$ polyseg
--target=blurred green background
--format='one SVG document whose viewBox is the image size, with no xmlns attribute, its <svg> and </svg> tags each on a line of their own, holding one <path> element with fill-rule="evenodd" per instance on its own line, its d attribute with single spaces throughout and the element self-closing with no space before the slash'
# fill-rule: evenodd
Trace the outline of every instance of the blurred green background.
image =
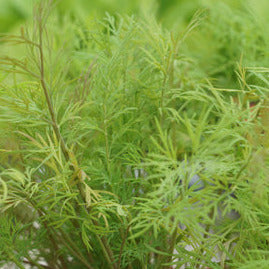
<svg viewBox="0 0 269 269">
<path fill-rule="evenodd" d="M 100 19 L 104 17 L 107 12 L 112 15 L 118 15 L 155 16 L 158 22 L 162 24 L 168 30 L 184 31 L 184 30 L 197 10 L 205 10 L 207 15 L 201 25 L 199 30 L 195 31 L 182 47 L 181 51 L 184 56 L 190 57 L 194 62 L 202 77 L 212 78 L 212 82 L 216 87 L 231 88 L 237 87 L 237 81 L 236 70 L 238 62 L 242 61 L 245 66 L 269 66 L 268 47 L 269 49 L 269 0 L 169 0 L 75 0 L 61 0 L 56 2 L 56 11 L 59 23 L 65 24 L 65 18 L 72 19 L 77 25 L 89 24 L 91 20 Z M 15 33 L 19 31 L 21 25 L 31 21 L 33 7 L 37 0 L 0 0 L 0 33 Z M 7 53 L 13 52 L 0 45 L 0 51 Z"/>
<path fill-rule="evenodd" d="M 184 0 L 101 0 L 56 0 L 57 8 L 60 14 L 70 14 L 81 17 L 83 19 L 91 17 L 102 17 L 107 11 L 111 14 L 115 13 L 126 14 L 137 14 L 145 12 L 150 12 L 151 14 L 155 14 L 159 21 L 169 27 L 178 23 L 187 23 L 198 9 L 205 8 L 213 9 L 218 7 L 220 5 L 227 5 L 233 9 L 249 9 L 258 20 L 263 23 L 269 23 L 269 0 Z M 36 0 L 0 0 L 0 32 L 6 32 L 11 31 L 24 21 L 30 17 L 34 3 L 39 2 Z"/>
</svg>

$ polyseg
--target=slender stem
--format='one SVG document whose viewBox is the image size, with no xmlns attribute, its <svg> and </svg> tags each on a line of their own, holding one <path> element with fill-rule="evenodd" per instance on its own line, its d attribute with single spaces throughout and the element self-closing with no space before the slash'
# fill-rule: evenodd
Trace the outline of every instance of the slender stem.
<svg viewBox="0 0 269 269">
<path fill-rule="evenodd" d="M 62 235 L 60 238 L 56 231 L 48 226 L 46 221 L 44 221 L 44 225 L 50 234 L 53 233 L 58 240 L 67 247 L 72 254 L 76 257 L 89 269 L 93 269 L 93 268 L 86 260 L 80 252 L 78 248 L 69 237 L 68 235 L 61 230 L 61 228 L 59 228 L 59 230 Z M 53 236 L 49 238 L 56 244 L 56 243 L 53 237 Z M 63 261 L 65 265 L 67 264 L 62 260 L 60 261 L 63 263 Z M 44 209 L 43 213 L 46 214 L 45 210 Z M 38 209 L 39 212 L 42 212 L 40 211 L 42 210 Z M 67 243 L 68 240 L 68 245 Z M 66 268 L 68 267 L 64 267 Z"/>
<path fill-rule="evenodd" d="M 21 269 L 25 269 L 25 268 L 18 260 L 13 254 L 12 255 L 10 251 L 9 253 L 7 253 L 10 258 L 10 260 L 16 264 L 16 266 L 17 266 Z"/>
<path fill-rule="evenodd" d="M 103 251 L 105 257 L 108 263 L 109 268 L 113 269 L 114 267 L 112 264 L 112 262 L 109 254 L 108 253 L 104 244 L 100 237 L 97 235 L 97 240 L 99 241 L 99 245 L 100 244 Z"/>
<path fill-rule="evenodd" d="M 56 248 L 52 251 L 56 252 L 54 251 L 59 249 L 57 244 L 55 240 L 56 238 L 61 239 L 58 241 L 61 241 L 73 254 L 75 256 L 85 265 L 90 269 L 93 269 L 87 262 L 80 252 L 79 252 L 78 248 L 74 245 L 72 241 L 67 234 L 66 234 L 60 229 L 59 228 L 60 231 L 63 235 L 63 237 L 65 240 L 62 240 L 62 238 L 60 238 L 54 229 L 48 225 L 47 221 L 45 221 L 43 222 L 44 226 L 48 232 L 49 236 L 50 241 L 51 239 L 52 245 Z M 28 200 L 37 211 L 40 216 L 47 215 L 48 217 L 48 215 L 45 209 L 39 208 L 37 208 L 36 204 L 32 201 L 28 199 Z M 67 268 L 67 265 L 65 261 L 62 256 L 61 254 L 59 258 L 62 264 L 63 268 Z M 69 243 L 69 246 L 67 243 L 66 245 L 66 239 Z M 57 236 L 54 239 L 53 235 Z M 70 247 L 71 245 L 72 247 L 72 248 Z"/>
<path fill-rule="evenodd" d="M 52 126 L 55 133 L 58 141 L 59 141 L 63 154 L 67 162 L 71 159 L 70 158 L 67 147 L 63 138 L 61 135 L 59 127 L 57 123 L 56 116 L 51 99 L 49 95 L 49 91 L 47 85 L 45 81 L 44 59 L 43 44 L 43 31 L 44 29 L 42 23 L 42 17 L 41 15 L 38 21 L 39 31 L 39 44 L 38 49 L 39 47 L 40 63 L 40 80 L 46 100 L 51 118 L 52 120 Z M 109 256 L 110 261 L 113 265 L 112 268 L 116 268 L 115 265 L 113 256 L 114 256 L 112 251 L 105 237 L 101 237 L 101 240 L 104 252 Z M 85 195 L 82 187 L 80 182 L 77 186 L 82 197 L 85 201 Z M 107 138 L 106 136 L 106 141 L 107 155 L 108 157 L 108 143 Z M 42 10 L 40 10 L 40 14 L 42 14 Z M 71 165 L 71 169 L 73 169 L 74 171 L 74 169 Z M 108 167 L 109 165 L 109 158 L 108 161 Z"/>
<path fill-rule="evenodd" d="M 106 153 L 107 169 L 109 174 L 110 172 L 110 160 L 109 147 L 108 134 L 108 130 L 106 122 L 107 122 L 107 118 L 106 120 L 107 114 L 106 106 L 107 105 L 103 104 L 104 121 L 104 126 L 105 142 Z"/>
<path fill-rule="evenodd" d="M 79 223 L 77 219 L 73 219 L 71 222 L 74 227 L 76 230 L 80 229 L 80 227 Z M 89 259 L 89 260 L 92 264 L 94 262 L 93 259 L 92 253 L 88 251 L 88 248 L 87 250 L 87 255 Z M 83 244 L 84 244 L 81 233 L 80 234 L 80 239 L 82 243 Z M 70 241 L 72 240 L 70 237 Z M 77 207 L 77 204 L 76 205 Z"/>
<path fill-rule="evenodd" d="M 201 247 L 200 252 L 201 256 L 202 256 L 205 250 L 204 242 L 208 237 L 210 235 L 208 235 L 211 225 L 209 224 L 207 224 L 205 228 L 205 232 L 203 236 L 204 239 L 202 243 L 201 242 Z M 214 209 L 213 207 L 209 213 L 209 217 L 211 220 L 214 214 Z M 197 262 L 196 268 L 200 268 L 200 266 Z M 201 258 L 199 258 L 198 261 L 201 261 Z"/>
<path fill-rule="evenodd" d="M 62 137 L 60 131 L 56 118 L 55 113 L 51 99 L 49 95 L 49 91 L 47 85 L 45 81 L 45 72 L 44 63 L 43 42 L 43 32 L 42 17 L 40 14 L 39 23 L 39 44 L 38 49 L 39 47 L 40 63 L 40 80 L 44 94 L 45 96 L 49 111 L 52 121 L 52 126 L 57 138 L 60 143 L 62 151 L 67 161 L 69 160 L 69 157 L 68 150 Z M 42 9 L 40 12 L 42 13 Z"/>
<path fill-rule="evenodd" d="M 40 264 L 32 259 L 31 259 L 29 255 L 28 256 L 27 254 L 26 259 L 23 260 L 23 263 L 29 264 L 34 266 L 38 268 L 39 269 L 45 269 L 43 268 L 48 269 L 53 269 L 53 268 L 47 265 Z"/>
<path fill-rule="evenodd" d="M 119 257 L 118 259 L 117 268 L 120 269 L 121 260 L 122 256 L 123 249 L 126 242 L 126 241 L 130 227 L 130 225 L 128 225 L 128 226 L 125 233 L 123 240 L 121 244 Z"/>
<path fill-rule="evenodd" d="M 165 89 L 167 80 L 167 76 L 168 75 L 164 74 L 163 84 L 162 85 L 161 96 L 161 100 L 160 104 L 161 110 L 162 115 L 163 115 L 164 101 L 164 97 Z"/>
<path fill-rule="evenodd" d="M 73 254 L 75 256 L 89 269 L 94 269 L 87 261 L 82 255 L 79 250 L 78 248 L 69 237 L 69 236 L 60 229 L 60 233 L 61 232 L 63 236 L 59 238 L 60 240 Z"/>
<path fill-rule="evenodd" d="M 177 229 L 176 227 L 171 237 L 170 244 L 169 252 L 167 252 L 171 255 L 168 258 L 167 262 L 169 263 L 171 262 L 173 257 L 173 253 L 175 246 L 178 233 L 177 234 Z M 169 265 L 168 268 L 170 268 Z"/>
<path fill-rule="evenodd" d="M 55 240 L 51 233 L 51 231 L 48 226 L 48 225 L 44 220 L 44 225 L 48 232 L 48 234 L 50 241 L 51 241 L 54 248 L 52 253 L 56 252 L 57 253 L 59 252 L 59 248 L 58 245 Z M 68 268 L 63 256 L 61 255 L 59 255 L 59 259 L 62 265 L 62 267 L 63 269 L 67 269 Z"/>
<path fill-rule="evenodd" d="M 48 236 L 52 244 L 53 248 L 52 253 L 59 252 L 59 248 L 57 243 L 56 243 L 55 239 L 52 234 L 52 229 L 50 229 L 48 223 L 47 225 L 47 221 L 44 221 L 43 223 L 46 230 L 47 230 L 48 234 Z M 60 263 L 61 261 L 62 267 L 63 269 L 67 269 L 68 268 L 63 256 L 61 255 L 59 255 Z M 42 216 L 43 215 L 41 210 L 39 207 L 37 210 L 40 216 Z"/>
<path fill-rule="evenodd" d="M 99 235 L 96 235 L 99 242 L 106 258 L 109 264 L 110 268 L 117 269 L 115 262 L 113 253 L 108 243 L 106 238 L 104 236 L 100 237 Z M 97 226 L 98 226 L 98 223 L 94 220 L 93 219 L 93 224 Z"/>
</svg>

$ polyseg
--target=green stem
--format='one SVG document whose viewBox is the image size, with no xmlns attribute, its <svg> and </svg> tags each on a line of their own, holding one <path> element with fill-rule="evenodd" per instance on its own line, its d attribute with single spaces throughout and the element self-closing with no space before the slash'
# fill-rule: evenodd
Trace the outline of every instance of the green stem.
<svg viewBox="0 0 269 269">
<path fill-rule="evenodd" d="M 39 44 L 38 46 L 40 58 L 40 80 L 43 91 L 45 96 L 49 111 L 52 121 L 52 126 L 57 138 L 57 139 L 60 143 L 61 148 L 65 158 L 68 162 L 69 156 L 67 148 L 62 136 L 61 135 L 59 127 L 57 123 L 56 116 L 53 106 L 52 101 L 49 95 L 49 91 L 47 85 L 45 81 L 45 71 L 44 62 L 43 41 L 43 31 L 44 29 L 42 23 L 42 9 L 40 6 L 40 16 L 38 21 L 39 33 Z"/>
<path fill-rule="evenodd" d="M 106 121 L 107 121 L 106 117 L 107 113 L 105 104 L 103 104 L 104 121 L 104 127 L 105 141 L 106 153 L 107 169 L 109 173 L 110 171 L 110 159 L 109 148 L 108 133 Z"/>
<path fill-rule="evenodd" d="M 124 237 L 121 244 L 119 257 L 118 259 L 117 268 L 120 269 L 121 260 L 122 256 L 123 249 L 127 238 L 130 227 L 130 225 L 128 225 L 128 226 L 125 233 Z"/>
<path fill-rule="evenodd" d="M 115 262 L 113 253 L 108 243 L 106 238 L 102 236 L 101 238 L 99 235 L 96 235 L 98 240 L 100 244 L 106 259 L 107 259 L 108 264 L 110 268 L 115 269 L 117 269 Z M 97 226 L 98 226 L 98 223 L 94 220 L 93 219 L 93 224 Z"/>
<path fill-rule="evenodd" d="M 44 58 L 43 45 L 43 31 L 44 29 L 42 23 L 42 17 L 41 15 L 38 21 L 39 31 L 39 44 L 38 49 L 39 47 L 40 63 L 40 80 L 46 100 L 51 118 L 52 122 L 52 126 L 55 133 L 58 141 L 59 141 L 63 154 L 67 162 L 70 160 L 68 149 L 62 136 L 61 135 L 59 127 L 57 123 L 56 116 L 51 99 L 49 95 L 49 91 L 47 85 L 45 81 Z M 102 246 L 104 246 L 105 253 L 110 257 L 110 261 L 113 263 L 113 267 L 111 268 L 115 268 L 113 256 L 113 253 L 108 244 L 106 238 L 102 237 L 100 242 Z M 108 145 L 107 128 L 105 123 L 106 150 L 108 170 L 109 172 L 109 154 Z M 77 184 L 80 194 L 84 200 L 85 202 L 85 197 L 81 184 Z M 40 14 L 42 14 L 42 10 L 40 7 Z M 73 170 L 75 169 L 71 167 Z"/>
<path fill-rule="evenodd" d="M 175 246 L 178 233 L 177 234 L 177 229 L 176 227 L 171 237 L 170 243 L 170 247 L 168 252 L 170 256 L 168 257 L 167 262 L 168 263 L 170 263 L 171 262 L 173 257 L 173 253 Z M 167 268 L 169 269 L 170 267 L 168 266 Z"/>
<path fill-rule="evenodd" d="M 53 246 L 55 246 L 55 250 L 54 251 L 58 249 L 58 246 L 55 240 L 56 238 L 69 249 L 70 252 L 76 257 L 89 269 L 93 269 L 80 252 L 78 248 L 69 237 L 68 235 L 63 232 L 59 227 L 59 230 L 63 236 L 59 238 L 59 236 L 55 230 L 50 226 L 49 225 L 47 221 L 43 221 L 44 226 L 48 232 L 50 240 L 51 240 Z M 48 214 L 45 209 L 37 208 L 37 207 L 33 201 L 29 200 L 29 201 L 37 211 L 41 217 L 43 214 L 48 216 Z M 62 256 L 59 256 L 60 260 L 62 264 L 63 268 L 67 268 L 67 264 Z M 70 244 L 66 244 L 66 239 L 69 243 Z"/>
<path fill-rule="evenodd" d="M 25 268 L 13 254 L 12 255 L 10 251 L 8 254 L 8 255 L 11 261 L 15 263 L 16 265 L 17 266 L 21 269 L 25 269 Z"/>
<path fill-rule="evenodd" d="M 58 238 L 60 239 L 60 241 L 67 247 L 72 254 L 76 257 L 89 269 L 94 269 L 83 256 L 80 252 L 78 248 L 72 241 L 66 233 L 64 233 L 60 228 L 60 231 L 63 236 Z"/>
<path fill-rule="evenodd" d="M 42 269 L 46 268 L 48 269 L 52 267 L 41 265 L 37 262 L 32 259 L 31 258 L 29 255 L 24 256 L 26 257 L 27 261 L 23 260 L 25 261 L 22 262 L 30 264 L 37 267 L 38 269 Z"/>
</svg>

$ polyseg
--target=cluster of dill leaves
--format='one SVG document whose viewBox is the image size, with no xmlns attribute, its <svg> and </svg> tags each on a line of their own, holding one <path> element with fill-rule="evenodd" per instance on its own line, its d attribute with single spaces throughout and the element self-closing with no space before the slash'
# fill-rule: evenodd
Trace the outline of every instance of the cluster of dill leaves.
<svg viewBox="0 0 269 269">
<path fill-rule="evenodd" d="M 193 268 L 268 268 L 269 250 L 269 178 L 268 93 L 269 89 L 268 28 L 268 1 L 201 1 L 180 1 L 179 6 L 159 1 L 159 9 L 142 1 L 134 1 L 134 5 L 143 7 L 133 15 L 108 13 L 100 19 L 72 14 L 48 0 L 36 6 L 26 27 L 22 27 L 19 34 L 1 34 L 0 82 L 0 264 L 13 264 L 18 268 L 45 268 L 49 269 L 86 268 L 90 269 Z M 182 17 L 173 28 L 170 24 L 174 8 Z"/>
</svg>

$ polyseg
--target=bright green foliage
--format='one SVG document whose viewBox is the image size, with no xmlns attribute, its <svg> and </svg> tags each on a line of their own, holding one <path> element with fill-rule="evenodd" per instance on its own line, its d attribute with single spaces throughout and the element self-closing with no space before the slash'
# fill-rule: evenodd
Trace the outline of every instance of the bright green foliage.
<svg viewBox="0 0 269 269">
<path fill-rule="evenodd" d="M 13 44 L 17 53 L 1 55 L 0 60 L 0 242 L 0 259 L 3 263 L 12 262 L 20 269 L 28 262 L 34 268 L 138 268 L 224 268 L 268 268 L 269 218 L 268 154 L 269 136 L 268 110 L 269 70 L 267 29 L 263 26 L 265 15 L 254 20 L 256 14 L 261 14 L 267 2 L 251 7 L 251 1 L 222 1 L 216 5 L 209 1 L 178 1 L 173 8 L 185 7 L 185 18 L 175 22 L 177 27 L 163 27 L 156 18 L 167 24 L 171 18 L 167 15 L 173 4 L 165 6 L 165 1 L 159 1 L 159 9 L 153 3 L 143 4 L 136 0 L 129 8 L 137 15 L 115 14 L 113 8 L 100 19 L 88 19 L 83 3 L 68 17 L 63 5 L 52 6 L 47 0 L 35 8 L 32 27 L 22 28 L 18 35 L 2 35 L 1 44 L 5 49 Z M 137 11 L 149 8 L 154 7 L 152 14 Z M 42 257 L 49 267 L 38 264 Z"/>
</svg>

